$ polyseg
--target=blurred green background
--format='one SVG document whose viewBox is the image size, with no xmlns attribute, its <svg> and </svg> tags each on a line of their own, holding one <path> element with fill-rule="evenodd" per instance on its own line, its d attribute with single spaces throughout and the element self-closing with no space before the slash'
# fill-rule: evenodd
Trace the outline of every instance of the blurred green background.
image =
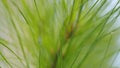
<svg viewBox="0 0 120 68">
<path fill-rule="evenodd" d="M 120 0 L 0 0 L 0 67 L 3 68 L 120 68 Z"/>
</svg>

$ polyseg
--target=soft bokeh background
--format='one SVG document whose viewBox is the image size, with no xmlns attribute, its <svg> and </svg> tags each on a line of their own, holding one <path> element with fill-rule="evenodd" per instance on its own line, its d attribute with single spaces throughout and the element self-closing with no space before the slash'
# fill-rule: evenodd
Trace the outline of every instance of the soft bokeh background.
<svg viewBox="0 0 120 68">
<path fill-rule="evenodd" d="M 119 0 L 74 0 L 62 0 L 0 0 L 0 67 L 5 68 L 62 68 L 75 68 L 120 68 L 120 8 L 120 4 Z M 70 34 L 74 27 L 75 28 L 76 28 L 72 36 Z M 105 22 L 107 22 L 107 24 L 103 27 L 102 25 L 98 25 Z M 99 33 L 102 28 L 104 28 L 102 31 L 101 34 Z M 107 34 L 108 32 L 108 36 L 102 37 Z M 57 56 L 58 61 L 56 61 L 56 54 Z M 99 9 L 100 5 L 103 8 Z M 113 10 L 115 11 L 110 15 Z M 104 3 L 103 5 L 104 1 L 106 1 L 105 4 Z M 94 7 L 92 6 L 96 3 Z M 81 5 L 84 4 L 84 6 Z M 60 54 L 59 52 L 60 49 Z"/>
</svg>

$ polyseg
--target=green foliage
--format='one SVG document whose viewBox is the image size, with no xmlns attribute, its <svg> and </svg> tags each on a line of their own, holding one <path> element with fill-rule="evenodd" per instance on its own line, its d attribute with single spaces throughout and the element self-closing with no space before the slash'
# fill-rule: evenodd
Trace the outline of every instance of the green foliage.
<svg viewBox="0 0 120 68">
<path fill-rule="evenodd" d="M 116 60 L 120 60 L 119 54 L 120 48 L 119 42 L 120 26 L 116 26 L 120 20 L 120 0 L 66 0 L 0 0 L 0 67 L 3 68 L 116 68 L 114 67 L 119 68 L 120 66 L 116 65 Z M 116 58 L 119 57 L 119 59 Z"/>
</svg>

